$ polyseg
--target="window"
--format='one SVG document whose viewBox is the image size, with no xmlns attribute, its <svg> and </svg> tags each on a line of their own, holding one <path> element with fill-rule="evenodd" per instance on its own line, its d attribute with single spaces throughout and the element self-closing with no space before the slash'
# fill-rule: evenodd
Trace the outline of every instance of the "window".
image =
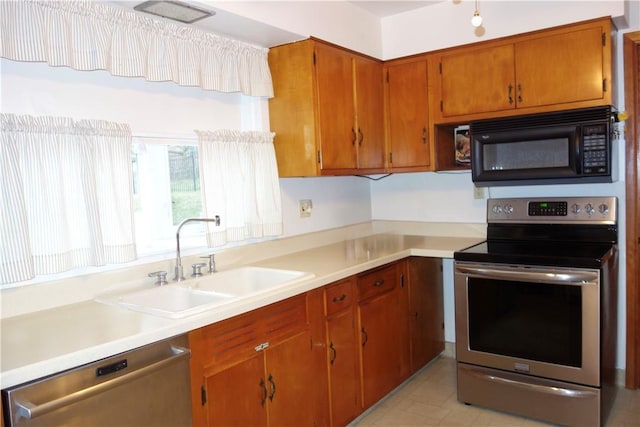
<svg viewBox="0 0 640 427">
<path fill-rule="evenodd" d="M 193 137 L 172 138 L 145 136 L 134 136 L 132 148 L 133 183 L 133 193 L 136 242 L 139 256 L 153 255 L 175 250 L 176 244 L 176 228 L 186 218 L 204 216 L 200 182 L 200 176 L 197 139 Z M 185 225 L 181 231 L 181 248 L 198 247 L 206 247 L 203 223 L 190 223 Z"/>
</svg>

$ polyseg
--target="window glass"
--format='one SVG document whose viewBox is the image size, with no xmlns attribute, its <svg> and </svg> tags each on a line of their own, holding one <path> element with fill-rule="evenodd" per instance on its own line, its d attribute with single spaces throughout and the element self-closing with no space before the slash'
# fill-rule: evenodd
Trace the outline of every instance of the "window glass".
<svg viewBox="0 0 640 427">
<path fill-rule="evenodd" d="M 139 256 L 155 254 L 175 250 L 177 226 L 186 218 L 203 216 L 197 143 L 195 139 L 139 137 L 134 137 L 132 152 L 133 184 L 133 192 L 135 215 L 136 242 Z M 206 246 L 204 235 L 204 223 L 187 223 L 181 230 L 180 240 L 181 248 Z"/>
</svg>

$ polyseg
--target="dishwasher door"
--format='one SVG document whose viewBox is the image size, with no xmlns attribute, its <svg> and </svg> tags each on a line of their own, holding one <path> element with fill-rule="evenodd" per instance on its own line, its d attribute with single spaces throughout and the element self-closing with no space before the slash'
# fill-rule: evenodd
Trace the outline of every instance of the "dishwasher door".
<svg viewBox="0 0 640 427">
<path fill-rule="evenodd" d="M 5 426 L 107 426 L 112 427 L 139 426 L 191 426 L 191 409 L 189 363 L 190 351 L 187 347 L 187 338 L 183 335 L 123 353 L 25 384 L 13 387 L 2 391 L 5 421 Z"/>
</svg>

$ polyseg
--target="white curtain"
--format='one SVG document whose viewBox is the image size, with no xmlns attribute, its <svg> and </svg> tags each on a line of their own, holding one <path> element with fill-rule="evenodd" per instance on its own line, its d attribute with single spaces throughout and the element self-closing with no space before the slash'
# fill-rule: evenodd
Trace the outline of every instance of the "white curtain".
<svg viewBox="0 0 640 427">
<path fill-rule="evenodd" d="M 273 97 L 273 88 L 268 63 L 268 49 L 211 34 L 197 29 L 152 19 L 127 10 L 92 1 L 48 0 L 1 0 L 0 5 L 0 57 L 18 61 L 45 62 L 52 66 L 66 66 L 79 70 L 107 70 L 118 76 L 143 77 L 150 81 L 171 81 L 184 86 L 198 86 L 204 89 L 225 92 L 241 92 L 246 95 Z"/>
<path fill-rule="evenodd" d="M 220 246 L 229 242 L 282 234 L 282 217 L 281 198 L 273 138 L 275 134 L 268 132 L 221 130 L 209 132 L 198 130 L 201 181 L 206 217 L 221 216 L 221 225 L 217 227 L 207 223 L 207 242 L 209 246 Z"/>
<path fill-rule="evenodd" d="M 59 273 L 73 268 L 127 262 L 136 258 L 133 227 L 131 147 L 131 132 L 128 125 L 101 121 L 75 121 L 69 118 L 1 114 L 0 179 L 1 183 L 0 228 L 0 285 L 31 279 L 36 275 Z"/>
</svg>

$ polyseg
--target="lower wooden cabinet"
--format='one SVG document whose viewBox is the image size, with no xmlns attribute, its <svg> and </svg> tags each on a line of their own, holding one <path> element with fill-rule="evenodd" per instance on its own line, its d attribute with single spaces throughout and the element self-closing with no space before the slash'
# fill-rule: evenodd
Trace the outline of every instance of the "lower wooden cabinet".
<svg viewBox="0 0 640 427">
<path fill-rule="evenodd" d="M 361 352 L 362 391 L 363 408 L 368 408 L 390 392 L 409 375 L 408 321 L 402 274 L 402 263 L 393 263 L 358 276 L 359 299 L 357 308 L 358 316 L 358 326 L 361 336 L 360 352 Z"/>
<path fill-rule="evenodd" d="M 309 292 L 190 332 L 192 408 L 194 426 L 344 426 L 396 387 L 410 375 L 444 350 L 441 259 L 411 257 L 388 264 Z"/>
<path fill-rule="evenodd" d="M 411 371 L 415 372 L 443 352 L 445 347 L 444 334 L 443 278 L 442 267 L 442 259 L 438 258 L 418 257 L 411 257 L 406 260 L 407 274 L 407 283 L 409 290 L 409 316 Z"/>
</svg>

